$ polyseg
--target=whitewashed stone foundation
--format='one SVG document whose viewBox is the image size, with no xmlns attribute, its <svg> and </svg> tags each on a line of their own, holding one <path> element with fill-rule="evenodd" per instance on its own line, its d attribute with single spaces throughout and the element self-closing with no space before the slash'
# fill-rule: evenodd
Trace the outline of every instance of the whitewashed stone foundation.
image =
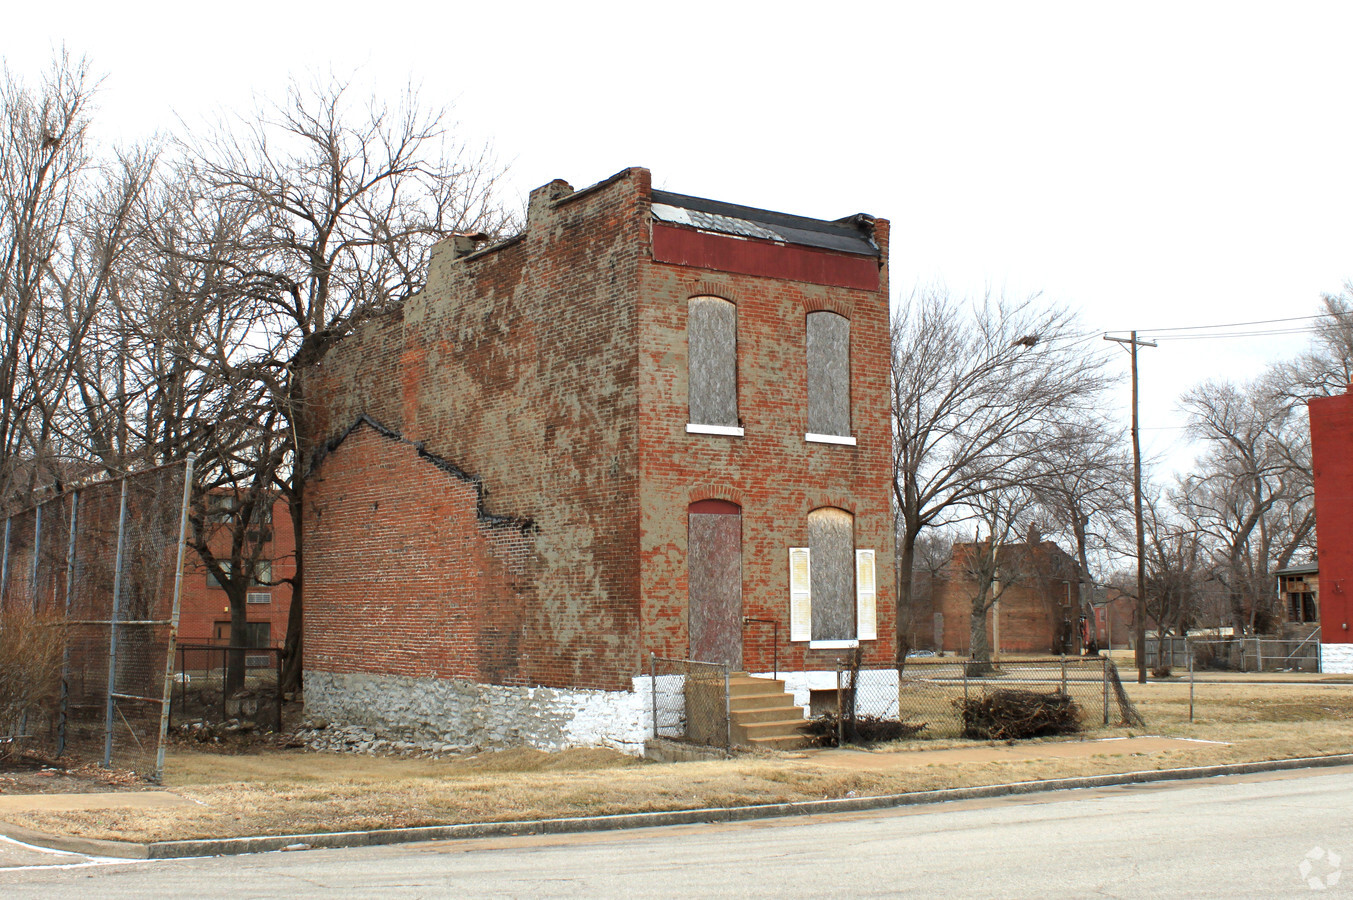
<svg viewBox="0 0 1353 900">
<path fill-rule="evenodd" d="M 1337 644 L 1323 643 L 1320 646 L 1320 669 L 1321 673 L 1353 674 L 1353 643 L 1341 643 Z"/>
<path fill-rule="evenodd" d="M 487 685 L 460 680 L 369 674 L 334 673 L 308 670 L 305 675 L 306 716 L 312 721 L 325 720 L 339 726 L 359 726 L 387 741 L 480 748 L 526 746 L 556 751 L 574 747 L 607 747 L 634 755 L 643 755 L 645 739 L 653 734 L 648 676 L 633 678 L 634 691 L 609 691 Z"/>
</svg>

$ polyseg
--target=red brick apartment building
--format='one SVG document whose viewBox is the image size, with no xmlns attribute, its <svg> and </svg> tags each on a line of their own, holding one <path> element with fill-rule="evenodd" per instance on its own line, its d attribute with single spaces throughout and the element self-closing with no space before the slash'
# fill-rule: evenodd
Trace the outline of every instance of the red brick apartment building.
<svg viewBox="0 0 1353 900">
<path fill-rule="evenodd" d="M 272 504 L 269 515 L 258 524 L 264 541 L 258 568 L 247 594 L 250 647 L 280 646 L 285 638 L 290 607 L 291 587 L 285 580 L 295 573 L 295 540 L 288 504 L 278 499 Z M 230 612 L 226 594 L 194 551 L 185 556 L 178 639 L 181 644 L 228 644 L 230 635 Z M 223 529 L 211 536 L 211 540 L 222 554 L 228 553 L 229 534 Z"/>
<path fill-rule="evenodd" d="M 847 648 L 861 647 L 867 664 L 889 664 L 894 643 L 889 404 L 888 222 L 863 215 L 828 222 L 653 190 L 649 171 L 634 167 L 581 191 L 557 180 L 532 192 L 525 231 L 497 244 L 458 235 L 435 248 L 425 291 L 339 342 L 305 378 L 309 472 L 304 533 L 307 583 L 305 660 L 308 708 L 336 720 L 362 721 L 392 732 L 553 746 L 599 743 L 635 749 L 650 728 L 644 691 L 649 654 L 725 662 L 748 672 L 794 672 L 802 696 Z"/>
</svg>

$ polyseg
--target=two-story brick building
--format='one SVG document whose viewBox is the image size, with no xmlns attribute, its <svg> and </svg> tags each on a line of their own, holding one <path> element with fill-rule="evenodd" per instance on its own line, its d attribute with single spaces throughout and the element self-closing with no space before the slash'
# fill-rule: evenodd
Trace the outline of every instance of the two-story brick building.
<svg viewBox="0 0 1353 900">
<path fill-rule="evenodd" d="M 868 664 L 888 665 L 895 652 L 890 485 L 888 222 L 861 215 L 828 222 L 653 190 L 648 170 L 629 169 L 581 191 L 557 180 L 532 192 L 525 231 L 492 246 L 461 235 L 437 246 L 423 292 L 339 342 L 305 378 L 309 478 L 305 508 L 307 706 L 320 714 L 410 732 L 556 745 L 595 743 L 635 747 L 647 730 L 642 689 L 649 654 L 725 662 L 751 672 L 823 673 L 847 648 L 860 647 Z"/>
</svg>

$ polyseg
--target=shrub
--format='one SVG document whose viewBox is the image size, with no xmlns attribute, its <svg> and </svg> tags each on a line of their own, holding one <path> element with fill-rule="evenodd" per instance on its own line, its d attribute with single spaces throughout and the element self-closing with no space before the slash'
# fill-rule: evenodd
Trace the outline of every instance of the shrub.
<svg viewBox="0 0 1353 900">
<path fill-rule="evenodd" d="M 856 715 L 853 727 L 848 717 L 843 725 L 847 741 L 874 743 L 905 739 L 917 735 L 927 727 L 925 723 L 910 723 L 869 715 Z M 804 730 L 815 746 L 838 746 L 838 716 L 832 711 L 810 719 Z"/>
<path fill-rule="evenodd" d="M 0 610 L 0 761 L 21 751 L 25 732 L 32 733 L 34 724 L 52 711 L 58 692 L 65 645 L 65 630 L 59 617 L 34 612 L 29 608 Z"/>
<path fill-rule="evenodd" d="M 1076 732 L 1080 730 L 1081 709 L 1068 694 L 1014 689 L 1000 689 L 983 696 L 953 701 L 961 716 L 964 736 L 977 739 L 1010 740 Z"/>
</svg>

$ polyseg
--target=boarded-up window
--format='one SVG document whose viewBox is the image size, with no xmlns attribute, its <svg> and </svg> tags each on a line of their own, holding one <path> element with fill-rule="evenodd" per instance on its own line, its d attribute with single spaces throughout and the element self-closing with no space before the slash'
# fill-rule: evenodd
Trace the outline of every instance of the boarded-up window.
<svg viewBox="0 0 1353 900">
<path fill-rule="evenodd" d="M 850 321 L 834 312 L 819 311 L 807 314 L 807 359 L 808 433 L 850 437 L 850 361 L 849 357 Z"/>
<path fill-rule="evenodd" d="M 705 296 L 690 298 L 688 312 L 688 374 L 690 423 L 695 424 L 735 427 L 739 426 L 737 408 L 736 312 L 735 304 L 721 298 Z"/>
<path fill-rule="evenodd" d="M 811 567 L 811 640 L 856 640 L 855 614 L 856 609 L 853 519 L 850 513 L 834 508 L 820 508 L 809 513 L 807 522 Z"/>
</svg>

